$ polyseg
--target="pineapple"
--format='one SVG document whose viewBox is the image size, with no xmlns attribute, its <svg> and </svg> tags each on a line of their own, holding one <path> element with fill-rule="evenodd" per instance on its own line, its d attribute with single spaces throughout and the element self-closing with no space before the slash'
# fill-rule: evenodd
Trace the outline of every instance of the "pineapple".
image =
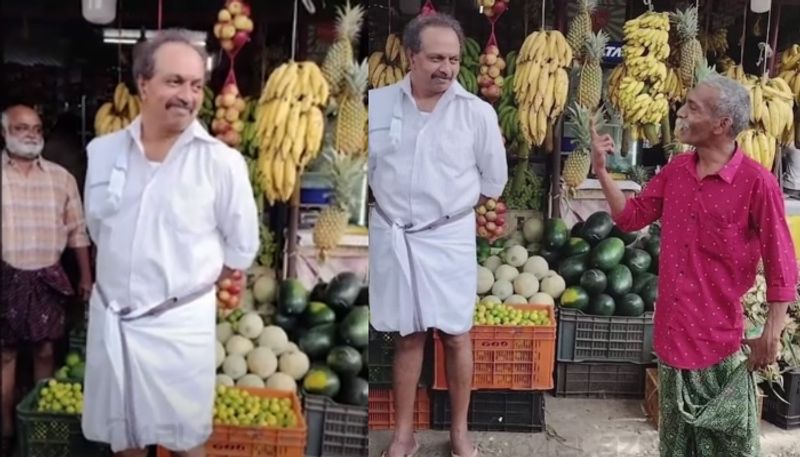
<svg viewBox="0 0 800 457">
<path fill-rule="evenodd" d="M 591 17 L 597 5 L 597 0 L 578 0 L 578 13 L 574 16 L 570 22 L 566 39 L 573 51 L 573 55 L 579 59 L 583 50 L 583 45 L 585 41 L 592 32 L 592 21 Z"/>
<path fill-rule="evenodd" d="M 706 57 L 702 56 L 697 63 L 694 73 L 695 80 L 695 84 L 699 84 L 703 80 L 712 75 L 717 74 L 716 67 L 712 65 L 708 65 L 708 61 Z"/>
<path fill-rule="evenodd" d="M 602 108 L 598 110 L 594 111 L 576 104 L 569 109 L 571 120 L 575 125 L 575 130 L 576 138 L 573 140 L 575 144 L 575 149 L 568 157 L 564 164 L 562 176 L 568 190 L 569 195 L 573 196 L 577 187 L 580 186 L 587 177 L 591 166 L 591 130 L 590 119 L 594 118 L 596 128 L 599 129 L 603 126 L 604 117 Z"/>
<path fill-rule="evenodd" d="M 351 8 L 349 0 L 344 7 L 338 9 L 336 30 L 337 34 L 337 39 L 328 51 L 321 68 L 324 76 L 330 87 L 330 94 L 333 98 L 338 95 L 342 89 L 342 84 L 350 64 L 354 60 L 353 48 L 358 39 L 363 22 L 364 10 L 361 4 Z"/>
<path fill-rule="evenodd" d="M 336 125 L 335 142 L 335 148 L 343 153 L 350 154 L 360 154 L 366 152 L 366 126 L 368 122 L 368 111 L 363 101 L 368 82 L 369 68 L 366 58 L 360 65 L 351 61 L 351 67 L 345 77 L 345 84 L 338 110 Z"/>
<path fill-rule="evenodd" d="M 329 251 L 337 247 L 347 228 L 353 201 L 362 183 L 362 177 L 365 172 L 366 156 L 345 154 L 337 152 L 333 152 L 324 156 L 326 162 L 328 179 L 333 189 L 333 199 L 321 213 L 315 225 L 313 233 L 313 242 L 319 250 L 319 256 L 324 262 Z"/>
<path fill-rule="evenodd" d="M 644 166 L 640 165 L 635 165 L 629 173 L 628 178 L 632 181 L 638 184 L 644 189 L 650 176 L 649 172 Z"/>
<path fill-rule="evenodd" d="M 607 34 L 601 30 L 594 34 L 590 34 L 587 38 L 584 47 L 584 59 L 580 71 L 579 88 L 577 96 L 577 101 L 583 108 L 594 109 L 599 105 L 602 93 L 602 71 L 600 66 L 600 62 L 605 51 L 605 48 L 609 38 Z"/>
<path fill-rule="evenodd" d="M 696 7 L 690 7 L 683 11 L 679 10 L 674 14 L 678 36 L 680 40 L 680 57 L 679 74 L 685 87 L 694 87 L 694 75 L 695 69 L 703 55 L 701 44 L 697 38 L 698 30 L 698 13 Z"/>
</svg>

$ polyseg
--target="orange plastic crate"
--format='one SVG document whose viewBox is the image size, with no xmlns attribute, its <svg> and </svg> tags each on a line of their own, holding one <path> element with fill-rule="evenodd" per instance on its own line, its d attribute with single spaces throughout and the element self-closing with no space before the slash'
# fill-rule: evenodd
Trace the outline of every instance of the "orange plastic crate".
<svg viewBox="0 0 800 457">
<path fill-rule="evenodd" d="M 375 387 L 370 387 L 369 394 L 369 430 L 390 430 L 394 428 L 395 424 L 395 408 L 393 390 L 388 387 L 381 388 Z M 426 387 L 418 387 L 414 409 L 414 428 L 417 430 L 426 430 L 430 429 L 431 410 L 430 395 Z"/>
<path fill-rule="evenodd" d="M 553 373 L 555 356 L 556 322 L 552 306 L 528 304 L 514 306 L 523 310 L 546 310 L 552 324 L 548 326 L 474 326 L 470 332 L 474 364 L 472 389 L 548 390 L 553 388 Z M 435 369 L 433 390 L 447 390 L 445 362 L 445 351 L 441 337 L 435 331 L 434 338 L 434 361 Z"/>
<path fill-rule="evenodd" d="M 298 425 L 294 428 L 264 427 L 247 427 L 214 425 L 213 431 L 205 446 L 207 457 L 304 457 L 308 430 L 298 397 L 294 393 L 263 388 L 239 388 L 259 397 L 280 398 L 290 398 L 292 402 L 292 408 L 298 418 Z M 171 457 L 171 452 L 159 446 L 157 452 L 157 457 Z"/>
</svg>

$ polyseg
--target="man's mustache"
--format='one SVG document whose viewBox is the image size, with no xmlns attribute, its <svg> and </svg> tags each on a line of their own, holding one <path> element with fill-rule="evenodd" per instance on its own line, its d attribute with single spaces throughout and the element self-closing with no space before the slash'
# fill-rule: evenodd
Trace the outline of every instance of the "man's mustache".
<svg viewBox="0 0 800 457">
<path fill-rule="evenodd" d="M 434 73 L 431 77 L 431 79 L 444 79 L 448 80 L 452 79 L 452 77 L 443 73 Z"/>
<path fill-rule="evenodd" d="M 190 103 L 179 99 L 172 99 L 174 100 L 170 100 L 167 104 L 167 109 L 169 109 L 175 107 L 184 109 L 192 111 L 194 110 L 194 106 Z"/>
</svg>

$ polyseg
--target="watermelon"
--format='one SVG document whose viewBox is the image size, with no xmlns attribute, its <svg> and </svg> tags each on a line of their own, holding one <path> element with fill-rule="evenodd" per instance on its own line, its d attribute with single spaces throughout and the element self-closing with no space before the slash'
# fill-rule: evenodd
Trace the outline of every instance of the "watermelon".
<svg viewBox="0 0 800 457">
<path fill-rule="evenodd" d="M 562 249 L 562 252 L 565 257 L 569 257 L 577 255 L 586 254 L 590 253 L 591 247 L 588 242 L 587 242 L 581 238 L 576 237 L 572 237 Z"/>
<path fill-rule="evenodd" d="M 608 238 L 599 242 L 594 248 L 590 254 L 589 264 L 591 268 L 597 268 L 607 272 L 620 263 L 624 256 L 625 252 L 625 246 L 622 240 L 618 238 Z"/>
<path fill-rule="evenodd" d="M 644 302 L 644 311 L 654 311 L 655 304 L 657 300 L 658 294 L 658 276 L 653 276 L 650 280 L 645 283 L 641 290 L 639 294 Z"/>
<path fill-rule="evenodd" d="M 296 316 L 302 314 L 307 306 L 309 294 L 301 282 L 295 279 L 288 279 L 281 282 L 278 292 L 278 308 L 279 312 L 287 316 Z"/>
<path fill-rule="evenodd" d="M 273 316 L 272 321 L 273 324 L 281 328 L 288 333 L 293 331 L 297 328 L 298 320 L 298 316 L 291 316 L 283 314 L 279 312 Z"/>
<path fill-rule="evenodd" d="M 335 324 L 324 324 L 312 328 L 302 334 L 298 339 L 298 348 L 302 351 L 312 360 L 323 360 L 334 345 L 336 333 L 336 328 Z"/>
<path fill-rule="evenodd" d="M 644 313 L 645 307 L 643 299 L 638 295 L 631 293 L 626 293 L 621 299 L 617 300 L 616 307 L 616 313 L 620 316 L 628 316 L 635 317 L 640 316 Z"/>
<path fill-rule="evenodd" d="M 604 211 L 600 211 L 592 214 L 585 222 L 582 228 L 581 237 L 594 246 L 609 236 L 614 226 L 613 220 L 610 214 Z"/>
<path fill-rule="evenodd" d="M 587 270 L 588 266 L 587 262 L 588 256 L 584 254 L 566 258 L 560 262 L 557 272 L 564 280 L 567 285 L 577 285 L 580 281 L 581 275 Z"/>
<path fill-rule="evenodd" d="M 310 293 L 308 298 L 309 302 L 315 301 L 317 302 L 321 302 L 325 300 L 324 292 L 327 287 L 327 282 L 320 281 L 313 287 Z"/>
<path fill-rule="evenodd" d="M 611 237 L 619 238 L 624 242 L 626 246 L 628 246 L 636 242 L 638 238 L 637 234 L 623 231 L 618 226 L 614 225 L 610 234 Z"/>
<path fill-rule="evenodd" d="M 561 295 L 560 300 L 560 305 L 565 308 L 575 309 L 586 312 L 588 308 L 590 299 L 588 294 L 584 289 L 579 286 L 568 287 Z"/>
<path fill-rule="evenodd" d="M 557 218 L 552 218 L 545 221 L 544 238 L 544 246 L 550 250 L 557 250 L 567 243 L 569 236 L 569 231 L 564 221 Z"/>
<path fill-rule="evenodd" d="M 363 368 L 363 360 L 360 352 L 354 348 L 349 346 L 337 346 L 330 350 L 326 358 L 326 362 L 329 367 L 340 376 L 347 377 L 352 377 L 357 375 Z"/>
<path fill-rule="evenodd" d="M 354 377 L 352 378 L 344 379 L 341 384 L 341 387 L 338 396 L 336 397 L 336 401 L 347 405 L 368 407 L 369 388 L 369 384 L 365 379 L 358 377 Z"/>
<path fill-rule="evenodd" d="M 624 264 L 630 269 L 633 275 L 638 275 L 646 272 L 650 269 L 652 262 L 652 258 L 648 252 L 644 250 L 635 248 L 626 248 L 624 260 Z"/>
<path fill-rule="evenodd" d="M 304 321 L 309 328 L 324 324 L 333 323 L 336 321 L 336 314 L 324 303 L 316 301 L 311 301 L 303 314 Z"/>
<path fill-rule="evenodd" d="M 612 295 L 616 297 L 620 297 L 626 294 L 632 289 L 633 279 L 631 272 L 626 265 L 617 265 L 607 273 L 608 283 L 607 291 Z"/>
<path fill-rule="evenodd" d="M 325 302 L 340 317 L 346 315 L 355 303 L 361 292 L 363 286 L 363 282 L 354 272 L 343 272 L 336 275 L 329 283 L 325 291 Z"/>
<path fill-rule="evenodd" d="M 342 341 L 346 344 L 360 349 L 368 346 L 369 342 L 369 308 L 365 306 L 355 306 L 348 314 L 339 326 L 339 335 Z"/>
<path fill-rule="evenodd" d="M 310 368 L 303 381 L 303 391 L 309 394 L 320 395 L 326 396 L 332 398 L 337 396 L 341 388 L 341 383 L 337 374 L 328 367 L 323 365 L 315 364 Z"/>
<path fill-rule="evenodd" d="M 571 237 L 582 237 L 582 230 L 585 223 L 581 221 L 573 225 L 570 232 Z"/>
<path fill-rule="evenodd" d="M 597 294 L 606 290 L 607 286 L 607 278 L 605 273 L 598 269 L 590 269 L 583 272 L 580 278 L 580 286 L 584 288 L 589 294 Z"/>
<path fill-rule="evenodd" d="M 635 276 L 632 285 L 631 292 L 637 294 L 641 294 L 644 287 L 650 280 L 657 277 L 656 275 L 648 272 L 646 272 Z"/>
<path fill-rule="evenodd" d="M 659 235 L 652 235 L 644 239 L 643 244 L 644 249 L 648 252 L 654 261 L 657 262 L 659 258 L 660 254 L 660 247 L 661 241 Z"/>
<path fill-rule="evenodd" d="M 551 250 L 545 247 L 542 247 L 539 252 L 538 255 L 542 257 L 547 261 L 548 265 L 557 265 L 561 257 L 558 249 Z"/>
<path fill-rule="evenodd" d="M 588 314 L 603 316 L 610 316 L 614 315 L 616 307 L 615 300 L 608 294 L 601 293 L 591 298 L 588 310 Z"/>
</svg>

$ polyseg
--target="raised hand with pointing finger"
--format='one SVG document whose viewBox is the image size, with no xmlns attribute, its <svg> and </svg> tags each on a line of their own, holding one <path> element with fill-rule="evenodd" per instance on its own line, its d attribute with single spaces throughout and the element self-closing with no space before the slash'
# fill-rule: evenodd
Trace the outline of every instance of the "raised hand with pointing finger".
<svg viewBox="0 0 800 457">
<path fill-rule="evenodd" d="M 593 172 L 598 175 L 606 169 L 607 154 L 613 153 L 615 146 L 613 139 L 610 134 L 600 134 L 597 132 L 594 119 L 591 119 L 591 152 Z"/>
</svg>

